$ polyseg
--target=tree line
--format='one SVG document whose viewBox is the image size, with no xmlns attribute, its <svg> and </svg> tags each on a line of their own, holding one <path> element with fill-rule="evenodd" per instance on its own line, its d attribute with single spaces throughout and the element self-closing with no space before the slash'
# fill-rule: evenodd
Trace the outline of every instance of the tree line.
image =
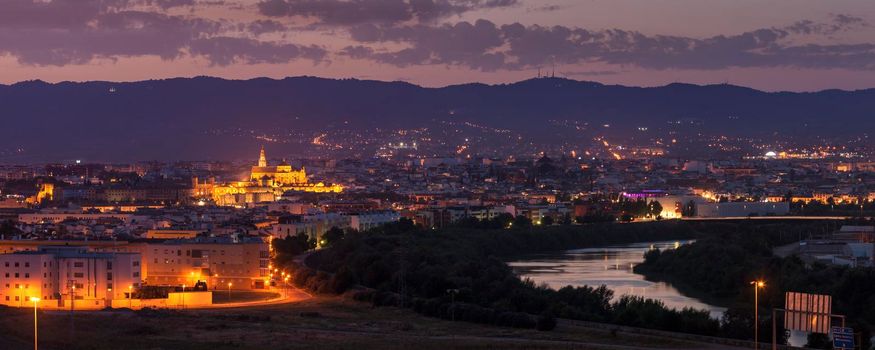
<svg viewBox="0 0 875 350">
<path fill-rule="evenodd" d="M 636 267 L 636 271 L 652 279 L 670 281 L 681 289 L 688 288 L 722 300 L 729 308 L 722 320 L 725 335 L 736 338 L 753 339 L 754 294 L 749 281 L 766 280 L 766 287 L 759 292 L 760 339 L 771 339 L 771 309 L 784 307 L 784 293 L 788 291 L 833 295 L 833 313 L 847 315 L 850 327 L 863 334 L 864 348 L 868 348 L 872 326 L 875 321 L 875 271 L 870 267 L 845 267 L 804 261 L 794 256 L 783 258 L 773 255 L 773 249 L 778 246 L 794 242 L 810 233 L 819 233 L 838 227 L 835 222 L 787 222 L 771 224 L 759 224 L 741 223 L 735 232 L 726 232 L 702 238 L 694 243 L 674 250 L 664 251 L 655 250 L 647 253 L 644 262 Z M 809 337 L 809 346 L 828 346 L 824 335 Z M 780 314 L 777 324 L 781 327 L 782 321 Z M 778 339 L 783 343 L 787 339 Z"/>
<path fill-rule="evenodd" d="M 612 291 L 603 286 L 565 287 L 557 290 L 518 278 L 505 262 L 510 257 L 521 254 L 636 242 L 699 238 L 713 234 L 730 233 L 739 229 L 736 225 L 704 222 L 665 221 L 644 223 L 534 226 L 511 225 L 493 220 L 461 222 L 458 226 L 436 230 L 424 229 L 406 220 L 364 232 L 346 232 L 326 249 L 316 250 L 306 260 L 306 266 L 294 267 L 293 284 L 320 293 L 335 294 L 350 293 L 357 299 L 379 305 L 390 305 L 410 308 L 425 315 L 448 319 L 526 328 L 551 329 L 557 317 L 570 319 L 611 323 L 640 327 L 715 336 L 726 336 L 727 332 L 720 321 L 710 318 L 708 311 L 689 309 L 676 310 L 668 308 L 659 301 L 631 296 L 615 297 Z M 283 244 L 275 244 L 278 256 L 290 262 Z"/>
</svg>

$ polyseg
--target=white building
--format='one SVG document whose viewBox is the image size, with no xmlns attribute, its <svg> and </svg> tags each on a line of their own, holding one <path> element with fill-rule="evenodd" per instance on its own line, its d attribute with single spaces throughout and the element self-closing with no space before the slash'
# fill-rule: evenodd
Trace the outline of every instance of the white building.
<svg viewBox="0 0 875 350">
<path fill-rule="evenodd" d="M 282 218 L 279 223 L 273 226 L 272 231 L 273 238 L 283 238 L 300 234 L 305 234 L 310 237 L 320 239 L 322 235 L 333 227 L 345 229 L 350 227 L 350 217 L 336 213 L 322 213 L 310 215 L 294 215 Z"/>
<path fill-rule="evenodd" d="M 393 211 L 378 211 L 376 212 L 366 212 L 351 214 L 347 215 L 350 221 L 349 227 L 358 231 L 366 231 L 373 228 L 381 226 L 388 223 L 395 222 L 400 220 L 400 214 Z"/>
<path fill-rule="evenodd" d="M 36 251 L 25 251 L 8 254 L 0 254 L 0 304 L 11 306 L 27 306 L 31 296 L 42 299 L 41 305 L 48 307 L 68 307 L 71 297 L 76 300 L 74 307 L 85 308 L 100 308 L 110 305 L 112 299 L 127 299 L 129 292 L 139 287 L 141 283 L 141 261 L 139 253 L 102 253 L 90 252 L 84 247 L 42 247 Z"/>
<path fill-rule="evenodd" d="M 700 203 L 696 205 L 696 213 L 698 217 L 735 217 L 758 216 L 780 216 L 789 214 L 789 202 L 726 202 L 722 203 Z"/>
</svg>

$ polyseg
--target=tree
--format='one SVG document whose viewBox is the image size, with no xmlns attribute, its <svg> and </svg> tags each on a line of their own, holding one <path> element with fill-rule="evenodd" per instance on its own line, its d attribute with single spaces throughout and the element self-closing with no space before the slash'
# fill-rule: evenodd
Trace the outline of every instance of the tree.
<svg viewBox="0 0 875 350">
<path fill-rule="evenodd" d="M 567 213 L 563 216 L 563 217 L 560 222 L 561 225 L 565 225 L 565 226 L 573 224 L 572 223 L 572 219 L 571 214 Z"/>
<path fill-rule="evenodd" d="M 333 244 L 343 239 L 345 234 L 343 230 L 337 227 L 333 227 L 328 230 L 325 234 L 324 233 L 320 242 L 323 247 L 331 246 Z"/>
<path fill-rule="evenodd" d="M 826 334 L 814 333 L 809 333 L 807 337 L 807 344 L 804 346 L 808 348 L 819 349 L 832 349 L 832 343 L 829 338 Z"/>
<path fill-rule="evenodd" d="M 648 214 L 653 217 L 659 217 L 663 209 L 662 205 L 657 201 L 654 200 L 649 203 L 648 208 Z"/>
<path fill-rule="evenodd" d="M 554 220 L 553 217 L 548 215 L 549 216 L 546 216 L 541 219 L 541 223 L 546 226 L 550 226 L 554 224 Z"/>
<path fill-rule="evenodd" d="M 691 217 L 696 216 L 697 212 L 696 208 L 696 204 L 694 203 L 695 202 L 691 200 L 683 206 L 682 211 L 682 216 L 685 217 Z"/>
<path fill-rule="evenodd" d="M 557 322 L 555 317 L 552 312 L 548 311 L 543 312 L 538 318 L 536 322 L 536 329 L 540 331 L 549 331 L 553 330 L 556 326 Z"/>
<path fill-rule="evenodd" d="M 513 222 L 513 227 L 518 228 L 528 228 L 532 226 L 532 221 L 528 218 L 522 215 L 517 215 Z"/>
</svg>

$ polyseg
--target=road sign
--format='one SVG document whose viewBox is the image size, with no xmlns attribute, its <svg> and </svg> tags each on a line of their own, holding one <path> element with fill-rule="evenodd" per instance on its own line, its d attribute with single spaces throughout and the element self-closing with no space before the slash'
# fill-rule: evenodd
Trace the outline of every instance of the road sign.
<svg viewBox="0 0 875 350">
<path fill-rule="evenodd" d="M 803 293 L 791 292 L 787 292 L 785 296 L 785 329 L 797 330 L 807 332 L 827 334 L 829 332 L 831 308 L 831 296 L 825 295 Z"/>
<path fill-rule="evenodd" d="M 854 333 L 852 328 L 842 327 L 831 327 L 831 331 L 833 338 L 833 349 L 854 349 Z"/>
</svg>

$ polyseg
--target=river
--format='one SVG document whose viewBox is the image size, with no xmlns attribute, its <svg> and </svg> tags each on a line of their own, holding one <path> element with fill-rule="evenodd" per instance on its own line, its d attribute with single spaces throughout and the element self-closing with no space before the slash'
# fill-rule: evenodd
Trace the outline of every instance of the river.
<svg viewBox="0 0 875 350">
<path fill-rule="evenodd" d="M 706 303 L 700 300 L 683 294 L 666 282 L 649 282 L 641 275 L 634 273 L 634 266 L 642 262 L 644 253 L 651 249 L 672 249 L 692 241 L 669 242 L 649 242 L 618 245 L 596 248 L 578 249 L 546 254 L 529 255 L 508 263 L 520 277 L 532 279 L 536 284 L 546 283 L 550 287 L 556 289 L 569 285 L 576 286 L 588 285 L 594 287 L 605 285 L 615 292 L 615 298 L 621 295 L 628 294 L 661 300 L 667 307 L 678 308 L 689 307 L 708 310 L 712 317 L 720 319 L 726 308 Z"/>
</svg>

